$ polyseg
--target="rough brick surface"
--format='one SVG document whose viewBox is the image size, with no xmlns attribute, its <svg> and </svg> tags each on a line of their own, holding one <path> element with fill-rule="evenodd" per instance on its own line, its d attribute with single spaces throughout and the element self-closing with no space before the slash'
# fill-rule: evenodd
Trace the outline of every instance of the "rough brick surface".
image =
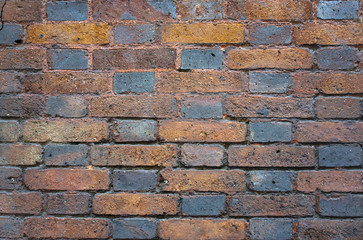
<svg viewBox="0 0 363 240">
<path fill-rule="evenodd" d="M 258 218 L 254 218 L 250 220 L 250 225 L 251 239 L 286 239 L 292 239 L 293 237 L 293 220 L 289 219 L 268 219 Z"/>
<path fill-rule="evenodd" d="M 181 149 L 182 156 L 180 160 L 181 163 L 186 166 L 203 166 L 218 167 L 222 166 L 224 157 L 224 148 L 220 145 L 206 145 L 188 144 L 184 144 Z"/>
<path fill-rule="evenodd" d="M 45 156 L 44 163 L 48 166 L 77 166 L 86 165 L 88 160 L 88 156 L 89 148 L 85 145 L 80 144 L 76 145 L 54 144 L 50 144 L 45 147 L 44 152 L 44 158 Z"/>
<path fill-rule="evenodd" d="M 342 196 L 330 196 L 326 197 L 324 196 L 320 197 L 319 204 L 319 211 L 322 216 L 341 217 L 363 217 L 363 196 L 357 195 L 344 195 Z"/>
<path fill-rule="evenodd" d="M 87 19 L 88 15 L 88 6 L 86 1 L 58 1 L 53 3 L 49 2 L 47 4 L 47 9 L 46 7 L 48 20 L 53 21 L 82 21 Z"/>
<path fill-rule="evenodd" d="M 46 199 L 47 209 L 48 214 L 67 214 L 71 215 L 78 214 L 86 214 L 89 212 L 88 205 L 89 199 L 89 195 L 86 193 L 59 193 L 55 194 L 48 194 Z"/>
<path fill-rule="evenodd" d="M 113 235 L 115 239 L 151 239 L 156 237 L 157 235 L 157 228 L 158 224 L 156 220 L 150 219 L 140 218 L 136 218 L 128 219 L 122 218 L 120 219 L 116 219 L 113 221 L 113 225 L 114 233 Z"/>
<path fill-rule="evenodd" d="M 13 166 L 20 165 L 35 165 L 41 162 L 41 148 L 39 145 L 21 144 L 0 144 L 0 165 L 15 165 Z"/>
<path fill-rule="evenodd" d="M 10 167 L 0 167 L 0 189 L 3 190 L 13 190 L 18 189 L 21 187 L 22 183 L 22 171 L 20 168 Z"/>
<path fill-rule="evenodd" d="M 1 216 L 0 219 L 0 234 L 2 238 L 18 238 L 22 237 L 22 223 L 20 219 L 11 217 L 3 216 Z"/>
</svg>

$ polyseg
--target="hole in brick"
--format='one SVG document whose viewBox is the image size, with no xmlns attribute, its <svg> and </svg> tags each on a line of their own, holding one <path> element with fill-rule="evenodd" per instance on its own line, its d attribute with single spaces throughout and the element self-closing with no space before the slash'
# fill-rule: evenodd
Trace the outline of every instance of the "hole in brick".
<svg viewBox="0 0 363 240">
<path fill-rule="evenodd" d="M 276 153 L 280 153 L 282 151 L 278 150 L 277 149 Z"/>
<path fill-rule="evenodd" d="M 277 182 L 273 181 L 272 180 L 272 184 L 275 184 Z"/>
<path fill-rule="evenodd" d="M 19 39 L 14 41 L 16 44 L 20 44 L 23 43 L 23 40 Z"/>
<path fill-rule="evenodd" d="M 215 54 L 213 53 L 210 54 L 214 57 L 215 57 Z"/>
</svg>

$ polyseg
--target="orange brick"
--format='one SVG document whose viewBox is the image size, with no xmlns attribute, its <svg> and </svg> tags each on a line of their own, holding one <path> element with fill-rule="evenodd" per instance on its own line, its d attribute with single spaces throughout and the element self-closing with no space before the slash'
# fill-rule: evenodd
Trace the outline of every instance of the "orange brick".
<svg viewBox="0 0 363 240">
<path fill-rule="evenodd" d="M 26 193 L 1 193 L 0 196 L 0 213 L 3 214 L 38 214 L 41 212 L 42 208 L 42 198 L 40 193 L 30 192 Z"/>
<path fill-rule="evenodd" d="M 315 112 L 317 117 L 320 118 L 358 118 L 361 116 L 360 111 L 361 106 L 360 105 L 360 99 L 358 98 L 334 98 L 328 97 L 330 98 L 320 98 L 316 99 L 315 104 Z"/>
<path fill-rule="evenodd" d="M 35 145 L 13 144 L 0 144 L 0 165 L 35 165 L 41 162 L 41 155 L 42 151 L 40 146 L 39 145 Z"/>
</svg>

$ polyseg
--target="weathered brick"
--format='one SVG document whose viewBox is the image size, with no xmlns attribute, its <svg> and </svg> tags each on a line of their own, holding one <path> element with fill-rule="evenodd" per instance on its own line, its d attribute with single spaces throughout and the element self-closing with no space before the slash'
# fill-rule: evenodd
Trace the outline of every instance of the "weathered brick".
<svg viewBox="0 0 363 240">
<path fill-rule="evenodd" d="M 293 227 L 294 221 L 290 219 L 276 219 L 258 218 L 254 218 L 250 220 L 250 226 L 251 239 L 258 239 L 262 240 L 277 239 L 282 240 L 293 239 Z"/>
<path fill-rule="evenodd" d="M 228 54 L 228 67 L 231 69 L 253 69 L 266 68 L 291 69 L 310 69 L 313 64 L 313 55 L 309 50 L 300 48 L 284 48 L 280 49 L 237 49 L 231 50 Z"/>
<path fill-rule="evenodd" d="M 317 9 L 317 17 L 321 19 L 333 19 L 337 20 L 348 19 L 358 19 L 359 7 L 359 1 L 344 1 L 338 0 L 340 1 L 319 1 Z"/>
<path fill-rule="evenodd" d="M 209 171 L 203 170 L 175 170 L 173 171 L 165 170 L 161 172 L 162 179 L 165 181 L 161 185 L 161 189 L 164 191 L 177 192 L 186 191 L 209 192 L 236 192 L 244 190 L 244 171 L 220 170 Z"/>
<path fill-rule="evenodd" d="M 44 150 L 44 161 L 45 165 L 50 166 L 83 166 L 87 164 L 88 160 L 88 146 L 80 144 L 76 145 L 67 145 L 53 144 L 51 145 L 47 145 Z"/>
<path fill-rule="evenodd" d="M 271 44 L 278 45 L 282 45 L 289 44 L 291 41 L 291 27 L 288 25 L 282 25 L 260 24 L 254 24 L 249 27 L 249 43 L 257 45 L 267 45 Z"/>
<path fill-rule="evenodd" d="M 60 69 L 79 70 L 83 70 L 88 68 L 88 53 L 85 51 L 77 49 L 50 49 L 47 51 L 48 65 L 50 69 L 55 69 L 59 70 Z"/>
<path fill-rule="evenodd" d="M 181 149 L 181 153 L 182 155 L 180 161 L 182 165 L 191 167 L 196 166 L 216 167 L 220 167 L 223 165 L 224 151 L 223 146 L 219 145 L 204 145 L 188 144 L 184 144 Z"/>
<path fill-rule="evenodd" d="M 18 93 L 22 91 L 23 89 L 22 84 L 21 86 L 20 80 L 23 75 L 21 73 L 11 72 L 7 72 L 3 71 L 5 72 L 0 72 L 0 93 Z"/>
<path fill-rule="evenodd" d="M 177 2 L 178 6 L 178 12 L 180 15 L 182 20 L 205 20 L 222 19 L 223 15 L 223 9 L 224 9 L 222 0 L 213 0 L 209 1 L 197 0 L 194 0 L 190 1 L 179 1 Z"/>
<path fill-rule="evenodd" d="M 22 223 L 20 219 L 6 216 L 0 216 L 0 236 L 4 239 L 20 238 L 23 236 L 22 231 Z"/>
<path fill-rule="evenodd" d="M 116 170 L 113 174 L 113 187 L 115 191 L 150 191 L 155 190 L 156 185 L 157 181 L 157 173 L 156 171 L 134 170 Z"/>
<path fill-rule="evenodd" d="M 363 122 L 316 122 L 308 121 L 306 122 L 297 122 L 296 126 L 294 138 L 299 142 L 341 142 L 350 143 L 359 142 L 363 142 Z"/>
<path fill-rule="evenodd" d="M 39 145 L 35 145 L 13 144 L 0 144 L 0 165 L 35 165 L 41 162 L 41 148 Z"/>
<path fill-rule="evenodd" d="M 356 166 L 358 167 L 362 165 L 362 148 L 358 145 L 331 145 L 327 146 L 323 146 L 319 147 L 319 167 L 351 167 Z"/>
<path fill-rule="evenodd" d="M 116 194 L 99 194 L 95 195 L 93 203 L 93 211 L 95 214 L 118 215 L 124 215 L 122 216 L 131 215 L 173 215 L 177 213 L 178 197 L 174 195 L 158 194 L 143 194 L 120 193 Z"/>
<path fill-rule="evenodd" d="M 108 190 L 109 181 L 108 170 L 86 169 L 27 169 L 25 172 L 24 182 L 27 187 L 32 190 L 71 190 L 69 191 L 78 190 Z"/>
<path fill-rule="evenodd" d="M 153 72 L 126 72 L 124 73 L 115 73 L 114 77 L 113 86 L 114 92 L 117 93 L 135 92 L 136 93 L 149 92 L 153 92 L 155 81 L 155 73 Z"/>
<path fill-rule="evenodd" d="M 115 96 L 95 97 L 90 99 L 89 114 L 90 116 L 99 117 L 121 117 L 144 118 L 173 118 L 176 114 L 176 105 L 174 97 L 170 95 L 129 95 L 125 96 Z"/>
<path fill-rule="evenodd" d="M 166 92 L 183 93 L 187 92 L 194 93 L 192 92 L 203 93 L 208 93 L 231 92 L 242 92 L 243 88 L 244 78 L 244 74 L 239 72 L 209 72 L 204 71 L 200 72 L 166 72 L 158 73 L 157 76 L 155 90 L 159 92 Z"/>
<path fill-rule="evenodd" d="M 0 44 L 7 44 L 5 45 L 15 44 L 20 42 L 21 43 L 22 42 L 23 34 L 23 29 L 22 25 L 16 24 L 5 24 L 0 32 Z"/>
<path fill-rule="evenodd" d="M 41 96 L 33 95 L 28 95 L 26 96 L 6 96 L 0 97 L 0 117 L 10 117 L 23 118 L 40 117 L 42 112 L 43 105 L 42 102 L 43 98 Z"/>
<path fill-rule="evenodd" d="M 323 70 L 350 70 L 356 67 L 359 60 L 359 56 L 358 58 L 359 53 L 358 49 L 353 48 L 349 47 L 329 47 L 325 48 L 322 48 L 318 50 L 317 49 L 316 55 L 318 67 Z"/>
<path fill-rule="evenodd" d="M 292 124 L 288 122 L 254 122 L 250 123 L 250 141 L 253 142 L 290 142 L 292 139 Z"/>
<path fill-rule="evenodd" d="M 224 213 L 225 210 L 226 200 L 225 196 L 221 195 L 198 195 L 194 196 L 186 196 L 182 197 L 182 203 L 181 207 L 182 209 L 182 214 L 188 216 L 218 216 Z"/>
<path fill-rule="evenodd" d="M 363 192 L 363 184 L 361 180 L 363 176 L 363 171 L 304 171 L 302 172 L 298 172 L 297 177 L 297 190 L 304 192 L 313 192 L 317 190 L 324 192 Z"/>
<path fill-rule="evenodd" d="M 152 120 L 121 120 L 119 121 L 115 121 L 112 130 L 112 134 L 114 142 L 128 142 L 149 141 L 155 141 L 157 132 L 157 122 Z"/>
<path fill-rule="evenodd" d="M 192 49 L 182 50 L 181 63 L 181 69 L 222 69 L 223 61 L 223 52 L 219 50 L 206 50 Z"/>
<path fill-rule="evenodd" d="M 42 44 L 105 44 L 109 43 L 109 28 L 108 24 L 102 23 L 62 23 L 58 24 L 43 24 L 31 25 L 28 27 L 27 38 L 27 43 Z"/>
<path fill-rule="evenodd" d="M 47 213 L 50 214 L 67 214 L 71 215 L 78 214 L 86 214 L 89 212 L 88 205 L 89 199 L 89 195 L 86 193 L 80 193 L 70 192 L 68 193 L 62 193 L 48 194 L 46 200 L 46 205 Z"/>
<path fill-rule="evenodd" d="M 46 7 L 46 11 L 47 15 L 49 21 L 82 21 L 87 19 L 88 17 L 88 6 L 87 1 L 82 1 L 76 0 L 78 1 L 64 1 L 48 2 Z"/>
<path fill-rule="evenodd" d="M 228 166 L 253 167 L 314 167 L 314 148 L 306 146 L 273 145 L 264 146 L 258 145 L 252 145 L 248 146 L 231 146 L 228 150 Z"/>
<path fill-rule="evenodd" d="M 123 218 L 121 219 L 114 219 L 113 222 L 113 238 L 116 239 L 152 239 L 157 237 L 157 224 L 158 226 L 157 220 L 152 219 L 138 218 L 132 218 L 128 219 Z"/>
<path fill-rule="evenodd" d="M 221 23 L 217 24 L 209 23 L 193 23 L 191 24 L 167 24 L 163 25 L 161 29 L 162 33 L 162 41 L 166 43 L 198 43 L 202 44 L 221 43 L 244 43 L 244 32 L 245 28 L 244 24 L 238 23 Z M 210 3 L 210 1 L 204 3 Z M 216 9 L 210 9 L 213 11 Z"/>
<path fill-rule="evenodd" d="M 19 136 L 19 126 L 18 122 L 14 121 L 1 121 L 0 119 L 0 142 L 15 142 L 18 140 Z"/>
<path fill-rule="evenodd" d="M 42 202 L 41 193 L 32 192 L 30 193 L 0 193 L 0 213 L 3 214 L 38 214 L 41 212 L 42 206 Z"/>
<path fill-rule="evenodd" d="M 318 118 L 358 118 L 361 116 L 360 109 L 361 108 L 360 103 L 360 99 L 358 98 L 319 98 L 315 100 L 315 113 Z"/>
<path fill-rule="evenodd" d="M 30 120 L 24 123 L 24 141 L 29 142 L 45 142 L 49 141 L 58 142 L 99 142 L 105 140 L 107 137 L 107 130 L 108 126 L 105 122 L 94 120 Z"/>
<path fill-rule="evenodd" d="M 178 240 L 189 239 L 193 240 L 202 239 L 246 239 L 246 232 L 247 224 L 244 220 L 234 219 L 171 219 L 160 221 L 159 226 L 159 237 L 162 239 Z"/>
<path fill-rule="evenodd" d="M 343 195 L 341 196 L 321 196 L 319 200 L 319 211 L 320 215 L 324 216 L 337 217 L 363 217 L 363 196 L 357 195 Z"/>
<path fill-rule="evenodd" d="M 176 145 L 166 144 L 168 145 L 114 145 L 110 146 L 106 145 L 102 146 L 92 146 L 91 151 L 91 156 L 92 164 L 98 166 L 151 166 L 174 166 L 176 163 Z"/>
<path fill-rule="evenodd" d="M 83 117 L 86 115 L 87 111 L 87 105 L 84 99 L 80 97 L 76 96 L 51 96 L 46 98 L 45 110 L 46 114 L 47 114 L 53 117 L 72 117 L 76 118 L 79 117 Z"/>
<path fill-rule="evenodd" d="M 287 93 L 291 85 L 291 76 L 289 73 L 267 72 L 249 72 L 249 88 L 250 92 L 255 93 Z"/>
<path fill-rule="evenodd" d="M 290 195 L 286 196 L 278 195 L 241 195 L 232 197 L 230 204 L 230 216 L 312 216 L 314 212 L 314 205 L 315 199 L 313 196 L 301 195 Z"/>
<path fill-rule="evenodd" d="M 242 19 L 265 20 L 275 20 L 279 21 L 286 20 L 294 20 L 298 21 L 307 20 L 312 18 L 312 5 L 311 1 L 307 0 L 298 1 L 292 0 L 229 0 L 228 7 L 227 11 L 228 17 L 235 19 Z"/>
<path fill-rule="evenodd" d="M 114 32 L 114 42 L 117 44 L 142 44 L 155 42 L 154 41 L 157 35 L 157 27 L 151 24 L 134 24 L 132 25 L 116 25 L 113 30 Z"/>
<path fill-rule="evenodd" d="M 0 189 L 3 190 L 12 190 L 19 189 L 22 184 L 22 171 L 20 168 L 8 167 L 0 167 Z"/>
<path fill-rule="evenodd" d="M 23 69 L 38 69 L 36 70 L 42 69 L 42 50 L 40 49 L 4 49 L 3 47 L 0 51 L 0 58 L 1 60 L 0 65 L 0 69 L 8 70 Z"/>
<path fill-rule="evenodd" d="M 29 238 L 43 239 L 48 238 L 55 239 L 59 238 L 76 239 L 107 239 L 109 236 L 110 227 L 110 223 L 108 219 L 90 218 L 72 218 L 34 217 L 24 219 L 23 227 L 23 231 L 25 235 Z"/>
<path fill-rule="evenodd" d="M 191 97 L 186 97 L 181 99 L 180 108 L 181 116 L 186 118 L 195 119 L 214 119 L 219 118 L 220 120 L 223 116 L 222 111 L 222 98 L 217 96 L 195 96 Z"/>
<path fill-rule="evenodd" d="M 41 8 L 42 3 L 38 0 L 8 0 L 5 7 L 4 6 L 3 16 L 3 20 L 5 21 L 34 22 L 40 22 L 42 13 Z"/>
<path fill-rule="evenodd" d="M 252 191 L 265 192 L 289 192 L 293 190 L 293 186 L 294 176 L 293 172 L 285 171 L 252 171 L 250 172 L 249 173 L 249 187 Z"/>
<path fill-rule="evenodd" d="M 115 69 L 156 69 L 154 68 L 170 69 L 175 68 L 176 50 L 169 48 L 163 48 L 141 49 L 135 49 L 126 48 L 122 49 L 101 49 L 93 51 L 93 65 L 94 69 L 100 70 Z"/>
<path fill-rule="evenodd" d="M 161 121 L 159 124 L 159 134 L 160 138 L 164 141 L 173 142 L 241 142 L 245 141 L 246 136 L 246 125 L 240 122 L 224 121 Z"/>
</svg>

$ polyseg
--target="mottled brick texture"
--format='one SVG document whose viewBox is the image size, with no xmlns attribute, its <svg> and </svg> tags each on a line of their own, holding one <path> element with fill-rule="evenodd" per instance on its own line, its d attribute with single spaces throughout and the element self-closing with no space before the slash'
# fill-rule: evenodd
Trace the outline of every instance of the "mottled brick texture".
<svg viewBox="0 0 363 240">
<path fill-rule="evenodd" d="M 363 3 L 358 0 L 31 0 L 7 0 L 3 13 L 4 26 L 0 34 L 0 239 L 93 239 L 250 240 L 321 239 L 360 240 L 363 235 L 363 159 L 362 155 L 363 133 Z"/>
</svg>

